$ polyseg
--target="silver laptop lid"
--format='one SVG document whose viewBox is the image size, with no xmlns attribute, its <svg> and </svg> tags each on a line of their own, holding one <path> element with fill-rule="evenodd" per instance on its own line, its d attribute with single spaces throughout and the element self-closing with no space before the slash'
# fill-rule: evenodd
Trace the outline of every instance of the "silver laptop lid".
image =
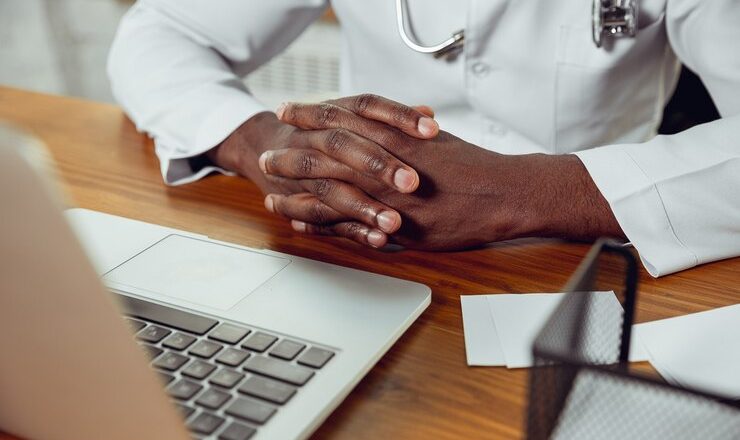
<svg viewBox="0 0 740 440">
<path fill-rule="evenodd" d="M 28 157 L 38 156 L 36 141 L 0 125 L 0 202 L 2 209 L 0 228 L 0 377 L 0 430 L 26 438 L 49 439 L 103 438 L 108 439 L 154 438 L 161 439 L 189 438 L 180 418 L 168 401 L 154 372 L 149 369 L 145 356 L 133 341 L 111 297 L 106 293 L 65 221 L 53 189 L 30 164 Z"/>
</svg>

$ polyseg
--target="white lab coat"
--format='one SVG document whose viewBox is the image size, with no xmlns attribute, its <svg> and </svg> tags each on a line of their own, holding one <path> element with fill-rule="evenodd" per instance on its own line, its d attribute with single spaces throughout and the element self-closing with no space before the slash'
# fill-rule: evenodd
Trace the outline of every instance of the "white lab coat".
<svg viewBox="0 0 740 440">
<path fill-rule="evenodd" d="M 451 64 L 410 50 L 398 37 L 393 0 L 336 0 L 331 2 L 342 28 L 341 91 L 344 96 L 369 91 L 408 104 L 426 104 L 435 108 L 441 128 L 479 146 L 505 153 L 575 153 L 580 157 L 651 275 L 658 276 L 740 254 L 740 25 L 740 0 L 640 0 L 639 30 L 636 39 L 618 39 L 597 50 L 591 40 L 591 0 L 554 1 L 550 0 L 411 0 L 409 11 L 417 37 L 424 44 L 435 44 L 463 27 L 467 33 L 464 54 Z M 251 116 L 267 109 L 251 96 L 239 80 L 283 49 L 326 9 L 327 0 L 142 0 L 124 17 L 111 51 L 108 68 L 115 95 L 139 128 L 154 136 L 164 180 L 170 185 L 191 182 L 213 170 L 212 166 L 194 171 L 187 159 L 211 149 Z M 680 60 L 700 75 L 724 118 L 672 136 L 655 136 L 663 107 L 675 85 Z"/>
</svg>

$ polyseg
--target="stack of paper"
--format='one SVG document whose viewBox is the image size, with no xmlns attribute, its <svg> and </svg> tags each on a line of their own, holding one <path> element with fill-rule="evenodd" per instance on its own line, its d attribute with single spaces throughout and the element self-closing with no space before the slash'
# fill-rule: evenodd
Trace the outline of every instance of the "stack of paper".
<svg viewBox="0 0 740 440">
<path fill-rule="evenodd" d="M 740 304 L 707 311 L 633 326 L 630 361 L 648 360 L 668 382 L 675 385 L 707 391 L 732 399 L 740 399 Z M 467 363 L 472 366 L 506 366 L 510 369 L 533 366 L 531 350 L 535 338 L 564 295 L 559 293 L 536 294 L 510 294 L 461 296 Z M 614 316 L 620 316 L 620 305 L 612 292 L 599 292 L 604 295 L 601 306 L 614 309 Z"/>
<path fill-rule="evenodd" d="M 564 295 L 559 293 L 537 293 L 533 294 L 508 294 L 461 296 L 465 341 L 468 365 L 485 366 L 506 366 L 510 368 L 530 367 L 534 364 L 531 352 L 533 341 Z M 621 316 L 621 306 L 613 292 L 601 292 L 599 296 L 603 295 L 603 301 L 598 301 L 601 306 L 614 309 L 614 316 Z M 630 361 L 643 361 L 647 358 L 635 336 L 633 340 Z"/>
</svg>

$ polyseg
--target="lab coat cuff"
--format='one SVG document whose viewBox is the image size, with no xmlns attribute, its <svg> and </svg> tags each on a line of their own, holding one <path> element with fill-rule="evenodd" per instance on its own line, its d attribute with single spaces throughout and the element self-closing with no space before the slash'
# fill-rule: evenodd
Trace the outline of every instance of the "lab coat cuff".
<svg viewBox="0 0 740 440">
<path fill-rule="evenodd" d="M 681 242 L 674 231 L 660 194 L 654 182 L 643 171 L 627 151 L 628 146 L 615 145 L 586 150 L 575 153 L 583 163 L 598 188 L 609 204 L 621 228 L 638 252 L 645 268 L 652 276 L 657 277 L 696 266 L 698 263 L 696 255 Z"/>
<path fill-rule="evenodd" d="M 206 165 L 199 168 L 193 168 L 193 164 L 201 162 L 208 163 L 207 161 L 198 161 L 193 159 L 204 154 L 211 149 L 219 144 L 239 127 L 253 116 L 268 109 L 252 100 L 245 99 L 240 93 L 226 98 L 221 104 L 208 113 L 197 132 L 196 138 L 192 148 L 185 152 L 174 152 L 160 144 L 160 140 L 155 139 L 156 150 L 160 160 L 161 173 L 166 184 L 173 186 L 182 185 L 196 181 L 213 172 L 217 172 L 227 175 L 235 175 L 235 174 L 215 165 Z"/>
</svg>

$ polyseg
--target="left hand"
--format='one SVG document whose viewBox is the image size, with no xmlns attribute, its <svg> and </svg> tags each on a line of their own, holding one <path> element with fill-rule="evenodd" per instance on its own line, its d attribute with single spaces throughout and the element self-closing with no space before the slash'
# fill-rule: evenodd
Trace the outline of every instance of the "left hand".
<svg viewBox="0 0 740 440">
<path fill-rule="evenodd" d="M 437 250 L 459 249 L 491 242 L 532 235 L 563 236 L 574 238 L 594 238 L 601 235 L 623 235 L 608 206 L 578 158 L 574 156 L 530 155 L 504 155 L 483 149 L 442 131 L 433 139 L 419 140 L 389 126 L 382 121 L 398 121 L 402 116 L 392 114 L 396 104 L 375 96 L 374 101 L 375 110 L 371 115 L 358 115 L 351 106 L 357 99 L 337 100 L 332 103 L 342 109 L 332 118 L 316 118 L 317 111 L 326 105 L 289 104 L 278 115 L 282 121 L 307 129 L 348 128 L 382 146 L 393 155 L 416 170 L 420 178 L 419 188 L 413 193 L 399 193 L 366 176 L 356 175 L 350 183 L 328 175 L 323 180 L 312 176 L 302 176 L 295 166 L 307 152 L 296 149 L 270 153 L 269 167 L 262 170 L 268 174 L 301 180 L 305 178 L 313 179 L 309 187 L 313 193 L 296 196 L 270 195 L 275 210 L 293 219 L 293 227 L 298 231 L 317 234 L 331 233 L 336 225 L 315 225 L 294 214 L 310 211 L 310 206 L 329 192 L 335 197 L 351 199 L 360 190 L 401 213 L 403 226 L 390 238 L 407 247 Z"/>
</svg>

